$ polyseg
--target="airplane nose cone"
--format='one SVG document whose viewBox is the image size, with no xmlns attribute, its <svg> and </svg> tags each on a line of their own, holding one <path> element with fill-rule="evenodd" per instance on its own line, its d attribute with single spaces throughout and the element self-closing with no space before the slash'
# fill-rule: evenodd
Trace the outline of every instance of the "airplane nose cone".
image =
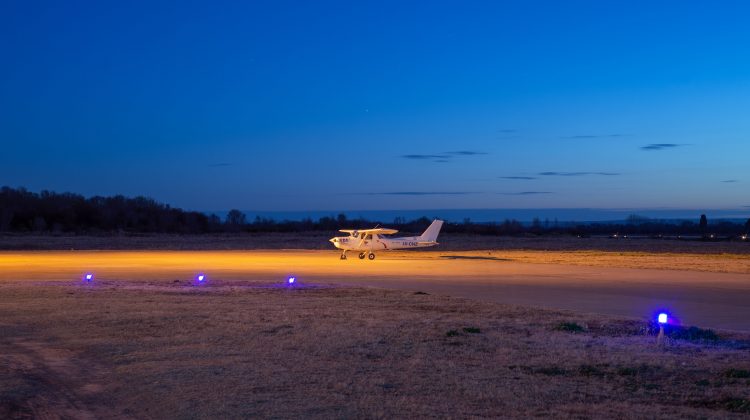
<svg viewBox="0 0 750 420">
<path fill-rule="evenodd" d="M 334 244 L 338 242 L 338 238 L 334 238 L 336 237 L 329 239 L 329 242 L 334 243 Z"/>
</svg>

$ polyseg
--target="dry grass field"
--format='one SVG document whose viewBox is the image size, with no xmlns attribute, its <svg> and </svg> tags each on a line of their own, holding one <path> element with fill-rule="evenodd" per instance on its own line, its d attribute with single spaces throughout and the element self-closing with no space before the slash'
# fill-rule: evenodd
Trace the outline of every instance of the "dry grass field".
<svg viewBox="0 0 750 420">
<path fill-rule="evenodd" d="M 720 334 L 707 340 L 673 339 L 660 349 L 649 322 L 578 313 L 540 310 L 412 292 L 303 283 L 292 288 L 261 282 L 213 282 L 199 287 L 187 281 L 98 281 L 91 285 L 74 282 L 18 282 L 6 280 L 0 286 L 0 418 L 234 418 L 247 417 L 320 418 L 465 417 L 738 418 L 750 416 L 750 336 Z"/>
<path fill-rule="evenodd" d="M 657 346 L 654 326 L 647 320 L 581 312 L 581 308 L 613 307 L 612 311 L 631 311 L 661 292 L 721 325 L 746 325 L 731 319 L 746 313 L 750 259 L 742 243 L 698 243 L 704 248 L 670 248 L 657 241 L 642 243 L 636 248 L 596 247 L 597 240 L 577 248 L 575 239 L 516 242 L 515 248 L 489 241 L 484 248 L 458 241 L 429 251 L 382 254 L 374 261 L 338 261 L 337 251 L 239 251 L 260 248 L 295 248 L 321 239 L 314 235 L 301 241 L 279 235 L 269 242 L 262 237 L 54 237 L 48 238 L 0 237 L 0 249 L 212 249 L 216 251 L 64 251 L 0 252 L 0 418 L 328 418 L 459 417 L 692 418 L 747 418 L 750 414 L 750 333 L 679 328 L 672 331 L 664 346 Z M 488 301 L 484 293 L 507 294 L 576 307 L 577 312 L 524 307 Z M 302 283 L 290 288 L 279 283 L 293 267 L 303 275 Z M 201 268 L 213 274 L 207 284 L 198 285 L 189 279 Z M 97 279 L 89 285 L 76 279 L 84 269 L 96 270 Z M 477 299 L 449 297 L 460 290 Z M 360 286 L 378 283 L 402 291 Z"/>
</svg>

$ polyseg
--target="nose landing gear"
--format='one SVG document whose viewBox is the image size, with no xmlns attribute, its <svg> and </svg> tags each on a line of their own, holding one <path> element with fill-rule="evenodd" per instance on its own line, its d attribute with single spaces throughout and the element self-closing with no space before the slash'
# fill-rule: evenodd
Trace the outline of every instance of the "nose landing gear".
<svg viewBox="0 0 750 420">
<path fill-rule="evenodd" d="M 364 252 L 360 252 L 358 256 L 360 260 L 361 259 L 364 259 L 366 255 L 366 253 Z"/>
</svg>

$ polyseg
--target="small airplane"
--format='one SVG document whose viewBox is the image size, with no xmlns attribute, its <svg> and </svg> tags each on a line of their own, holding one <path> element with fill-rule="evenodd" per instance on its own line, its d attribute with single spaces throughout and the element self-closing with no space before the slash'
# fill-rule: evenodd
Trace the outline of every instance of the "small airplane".
<svg viewBox="0 0 750 420">
<path fill-rule="evenodd" d="M 356 230 L 343 229 L 339 232 L 348 233 L 349 237 L 335 237 L 328 240 L 337 248 L 343 250 L 340 259 L 345 260 L 347 251 L 359 251 L 359 258 L 364 259 L 366 255 L 371 261 L 375 259 L 374 250 L 389 250 L 427 247 L 437 245 L 436 239 L 444 222 L 441 220 L 434 220 L 421 236 L 391 238 L 382 236 L 398 233 L 398 230 L 385 228 L 379 228 Z"/>
</svg>

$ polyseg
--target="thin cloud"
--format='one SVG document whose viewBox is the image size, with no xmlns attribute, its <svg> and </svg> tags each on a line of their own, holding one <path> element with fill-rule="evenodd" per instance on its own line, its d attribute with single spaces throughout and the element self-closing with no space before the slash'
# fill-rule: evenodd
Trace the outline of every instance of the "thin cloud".
<svg viewBox="0 0 750 420">
<path fill-rule="evenodd" d="M 548 171 L 546 172 L 540 172 L 539 175 L 544 176 L 561 176 L 565 177 L 584 176 L 592 176 L 590 175 L 599 176 L 617 176 L 621 173 L 605 172 L 562 172 Z"/>
<path fill-rule="evenodd" d="M 418 154 L 408 154 L 406 155 L 402 155 L 401 157 L 403 158 L 415 160 L 420 160 L 439 159 L 443 159 L 449 156 L 442 155 L 438 155 Z"/>
<path fill-rule="evenodd" d="M 501 192 L 497 194 L 504 195 L 524 196 L 529 195 L 536 195 L 553 194 L 553 192 L 545 191 L 524 191 L 520 192 Z"/>
<path fill-rule="evenodd" d="M 583 134 L 579 134 L 581 135 L 563 136 L 559 138 L 564 139 L 586 139 L 609 138 L 614 138 L 623 137 L 626 135 L 622 134 L 615 134 L 597 135 Z"/>
<path fill-rule="evenodd" d="M 536 177 L 526 176 L 503 176 L 498 178 L 501 178 L 499 179 L 518 180 L 533 180 L 537 179 Z"/>
<path fill-rule="evenodd" d="M 684 144 L 666 143 L 659 143 L 657 144 L 651 144 L 640 147 L 641 150 L 647 151 L 658 150 L 673 149 L 678 147 L 685 146 Z"/>
<path fill-rule="evenodd" d="M 232 164 L 230 163 L 212 163 L 207 165 L 207 166 L 212 167 L 223 167 L 232 166 Z"/>
<path fill-rule="evenodd" d="M 726 183 L 736 183 L 740 181 L 735 179 L 734 179 L 731 179 L 727 180 L 723 180 L 719 182 Z"/>
<path fill-rule="evenodd" d="M 457 151 L 452 151 L 444 152 L 437 154 L 411 154 L 401 155 L 402 158 L 413 160 L 431 160 L 437 163 L 446 163 L 453 159 L 460 157 L 466 157 L 482 155 L 486 155 L 489 153 L 485 152 L 472 150 L 459 150 Z"/>
<path fill-rule="evenodd" d="M 380 192 L 358 193 L 353 193 L 350 195 L 384 195 L 407 196 L 419 196 L 442 195 L 463 195 L 476 194 L 476 192 L 472 192 L 450 191 L 446 192 L 422 191 L 399 191 L 395 192 Z"/>
<path fill-rule="evenodd" d="M 463 150 L 461 151 L 453 151 L 445 152 L 444 154 L 448 155 L 459 156 L 471 156 L 482 155 L 486 155 L 489 153 L 477 151 Z"/>
<path fill-rule="evenodd" d="M 496 131 L 495 139 L 500 140 L 506 140 L 517 139 L 521 137 L 518 135 L 518 130 L 514 129 L 500 129 Z"/>
</svg>

